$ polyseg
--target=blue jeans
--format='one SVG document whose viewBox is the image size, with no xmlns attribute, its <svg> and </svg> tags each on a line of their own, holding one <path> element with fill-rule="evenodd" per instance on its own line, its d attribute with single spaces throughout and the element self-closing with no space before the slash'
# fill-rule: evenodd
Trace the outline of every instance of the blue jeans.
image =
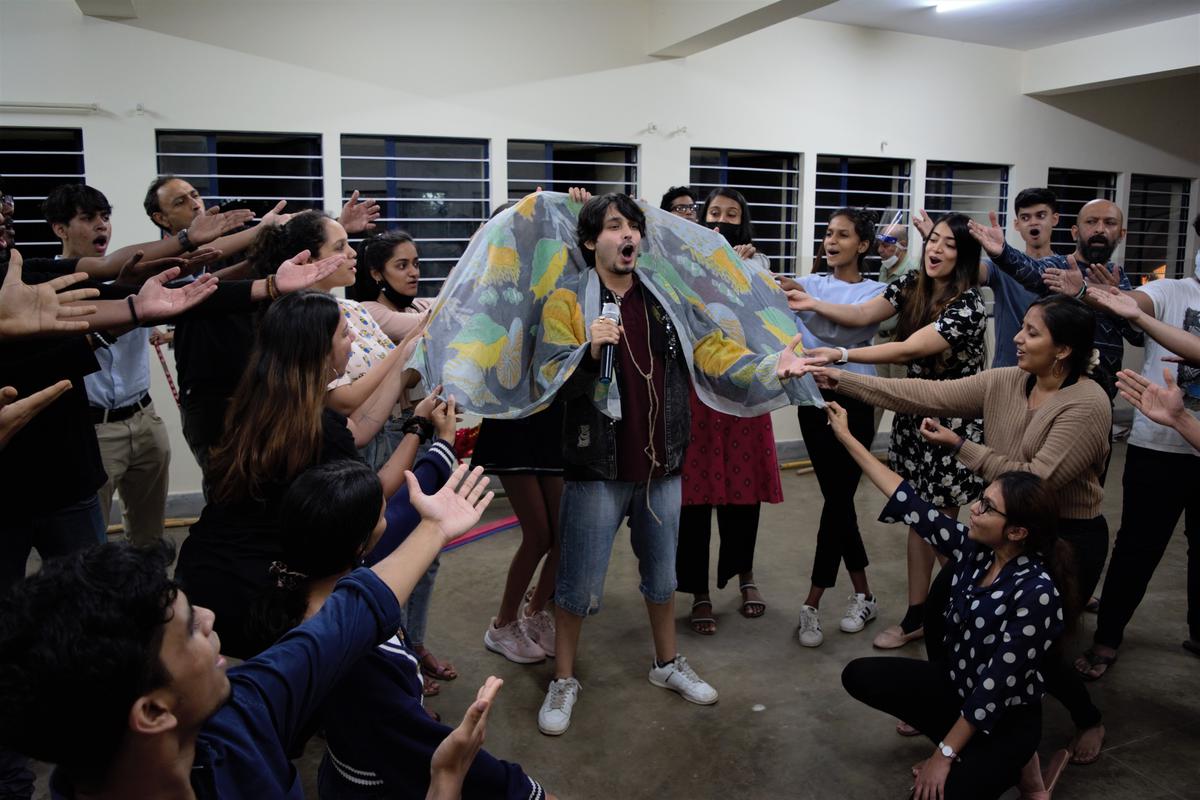
<svg viewBox="0 0 1200 800">
<path fill-rule="evenodd" d="M 6 590 L 25 576 L 27 560 L 32 549 L 36 548 L 43 561 L 75 552 L 106 541 L 106 532 L 97 495 L 93 494 L 80 502 L 38 516 L 8 518 L 0 527 L 0 592 Z"/>
<path fill-rule="evenodd" d="M 628 516 L 631 533 L 631 544 L 639 562 L 640 590 L 648 602 L 659 604 L 669 602 L 676 587 L 676 552 L 681 501 L 681 478 L 673 477 L 651 480 L 647 491 L 647 484 L 617 481 L 566 481 L 560 509 L 561 553 L 556 585 L 555 604 L 564 610 L 581 617 L 598 612 L 614 540 L 622 521 Z"/>
</svg>

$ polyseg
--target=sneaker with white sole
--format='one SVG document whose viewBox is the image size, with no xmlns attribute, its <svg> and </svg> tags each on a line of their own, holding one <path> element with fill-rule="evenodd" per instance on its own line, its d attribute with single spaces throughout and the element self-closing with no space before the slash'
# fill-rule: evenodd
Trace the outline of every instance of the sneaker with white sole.
<svg viewBox="0 0 1200 800">
<path fill-rule="evenodd" d="M 682 656 L 677 655 L 673 661 L 662 666 L 653 665 L 648 675 L 650 684 L 677 692 L 687 700 L 700 705 L 708 705 L 718 702 L 718 693 L 714 688 L 699 677 Z"/>
<path fill-rule="evenodd" d="M 855 593 L 850 598 L 845 614 L 840 623 L 840 630 L 847 633 L 856 633 L 862 631 L 865 627 L 866 623 L 875 619 L 877 615 L 877 600 L 873 595 L 869 600 L 864 593 Z"/>
<path fill-rule="evenodd" d="M 496 627 L 496 618 L 493 618 L 484 636 L 484 644 L 487 649 L 502 655 L 511 661 L 521 664 L 529 664 L 543 661 L 546 657 L 545 651 L 527 635 L 520 621 L 516 620 L 501 627 Z"/>
<path fill-rule="evenodd" d="M 560 735 L 568 729 L 573 707 L 581 690 L 579 683 L 574 677 L 552 680 L 538 715 L 538 727 L 543 734 L 555 736 Z"/>
<path fill-rule="evenodd" d="M 555 657 L 556 630 L 554 616 L 544 609 L 532 615 L 522 617 L 522 626 L 528 637 L 544 651 L 546 656 Z"/>
<path fill-rule="evenodd" d="M 823 635 L 820 622 L 818 609 L 807 605 L 802 605 L 798 625 L 798 638 L 801 645 L 808 647 L 817 647 L 823 643 Z"/>
</svg>

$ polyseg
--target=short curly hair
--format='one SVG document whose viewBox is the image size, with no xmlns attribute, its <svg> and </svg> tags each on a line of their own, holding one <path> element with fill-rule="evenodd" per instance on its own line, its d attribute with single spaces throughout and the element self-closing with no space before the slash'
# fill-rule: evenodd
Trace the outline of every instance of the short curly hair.
<svg viewBox="0 0 1200 800">
<path fill-rule="evenodd" d="M 46 562 L 41 571 L 14 585 L 0 601 L 0 745 L 58 766 L 70 781 L 102 781 L 125 739 L 131 707 L 138 697 L 170 683 L 170 675 L 159 657 L 166 623 L 171 620 L 179 586 L 166 575 L 174 554 L 169 543 L 141 549 L 125 543 L 108 543 Z"/>
</svg>

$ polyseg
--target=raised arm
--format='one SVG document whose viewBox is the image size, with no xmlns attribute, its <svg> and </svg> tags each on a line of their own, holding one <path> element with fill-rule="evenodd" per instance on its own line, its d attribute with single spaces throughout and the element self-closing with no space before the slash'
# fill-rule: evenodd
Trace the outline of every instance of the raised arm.
<svg viewBox="0 0 1200 800">
<path fill-rule="evenodd" d="M 860 442 L 849 431 L 847 411 L 835 402 L 829 402 L 825 408 L 829 423 L 835 436 L 867 477 L 887 497 L 891 497 L 903 481 L 900 475 L 882 463 Z"/>
<path fill-rule="evenodd" d="M 863 375 L 830 367 L 800 365 L 796 372 L 813 374 L 819 386 L 835 390 L 875 406 L 907 414 L 978 418 L 982 415 L 990 378 L 986 372 L 958 379 L 939 381 L 915 378 L 893 379 Z"/>
<path fill-rule="evenodd" d="M 1133 370 L 1121 370 L 1117 375 L 1117 387 L 1121 395 L 1148 418 L 1157 423 L 1171 427 L 1178 431 L 1193 448 L 1200 450 L 1200 421 L 1185 408 L 1183 401 L 1183 395 L 1168 367 L 1163 369 L 1164 386 L 1158 386 Z"/>
<path fill-rule="evenodd" d="M 78 259 L 77 269 L 98 280 L 114 280 L 128 261 L 140 251 L 146 261 L 183 255 L 188 249 L 177 235 L 153 241 L 127 246 L 100 257 L 85 257 Z M 254 216 L 250 210 L 236 210 L 223 213 L 210 213 L 198 216 L 187 230 L 187 239 L 193 248 L 212 243 L 225 233 L 242 226 Z"/>
<path fill-rule="evenodd" d="M 1135 325 L 1167 349 L 1191 363 L 1200 364 L 1200 338 L 1186 331 L 1159 320 L 1154 314 L 1153 300 L 1147 293 L 1137 290 L 1123 291 L 1115 287 L 1098 288 L 1090 286 L 1084 299 L 1090 304 L 1114 316 L 1122 318 Z"/>
<path fill-rule="evenodd" d="M 917 331 L 904 340 L 851 349 L 847 350 L 847 360 L 852 363 L 878 364 L 882 363 L 905 364 L 918 359 L 937 355 L 950 349 L 951 345 L 938 331 L 935 323 L 931 323 Z M 841 351 L 835 348 L 814 348 L 805 351 L 806 362 L 815 366 L 837 363 L 841 355 Z"/>
<path fill-rule="evenodd" d="M 90 320 L 80 319 L 96 312 L 95 304 L 81 302 L 98 297 L 100 291 L 94 287 L 63 291 L 88 278 L 83 272 L 61 276 L 37 285 L 25 284 L 22 279 L 22 257 L 18 251 L 11 250 L 8 270 L 0 290 L 0 340 L 43 334 L 67 334 L 88 330 Z"/>
<path fill-rule="evenodd" d="M 1043 281 L 1047 269 L 1058 267 L 1062 263 L 1052 256 L 1042 259 L 1035 259 L 1019 251 L 1006 243 L 1003 229 L 999 226 L 997 212 L 989 212 L 990 226 L 984 226 L 971 219 L 968 223 L 969 231 L 998 268 L 1011 276 L 1029 291 L 1043 296 L 1051 291 Z"/>
</svg>

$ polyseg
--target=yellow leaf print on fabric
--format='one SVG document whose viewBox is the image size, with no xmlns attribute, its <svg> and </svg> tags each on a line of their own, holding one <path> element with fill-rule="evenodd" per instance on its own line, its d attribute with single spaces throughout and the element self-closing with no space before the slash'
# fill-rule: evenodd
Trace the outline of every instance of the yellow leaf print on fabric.
<svg viewBox="0 0 1200 800">
<path fill-rule="evenodd" d="M 742 346 L 746 346 L 747 341 L 744 329 L 736 314 L 727 306 L 717 303 L 709 303 L 706 308 L 710 318 L 718 324 L 727 336 Z"/>
<path fill-rule="evenodd" d="M 740 294 L 750 291 L 750 284 L 741 267 L 734 261 L 731 248 L 723 247 L 711 252 L 705 261 L 715 269 L 717 275 L 735 291 Z"/>
<path fill-rule="evenodd" d="M 722 377 L 735 363 L 747 353 L 746 349 L 729 338 L 720 330 L 713 330 L 697 341 L 693 351 L 694 363 L 704 374 L 716 378 Z"/>
<path fill-rule="evenodd" d="M 502 283 L 517 283 L 520 272 L 520 265 L 518 253 L 514 248 L 495 244 L 489 244 L 486 268 L 477 281 L 477 286 L 489 286 Z"/>
<path fill-rule="evenodd" d="M 576 293 L 563 287 L 551 293 L 546 302 L 542 312 L 543 339 L 548 344 L 562 346 L 577 346 L 586 341 L 586 336 L 582 312 L 579 306 Z"/>
<path fill-rule="evenodd" d="M 569 249 L 565 243 L 557 240 L 543 239 L 537 243 L 535 248 L 530 288 L 536 299 L 540 300 L 553 290 L 562 274 L 567 263 L 569 255 Z"/>
<path fill-rule="evenodd" d="M 537 203 L 538 197 L 538 193 L 532 193 L 521 199 L 514 207 L 515 212 L 529 220 L 533 219 L 534 213 Z"/>
<path fill-rule="evenodd" d="M 793 339 L 797 332 L 794 318 L 777 308 L 767 308 L 756 314 L 762 320 L 764 329 L 776 337 L 780 343 L 785 345 Z"/>
<path fill-rule="evenodd" d="M 449 344 L 459 355 L 484 370 L 492 368 L 498 363 L 503 349 L 508 340 L 507 332 L 484 314 L 473 315 Z"/>
</svg>

